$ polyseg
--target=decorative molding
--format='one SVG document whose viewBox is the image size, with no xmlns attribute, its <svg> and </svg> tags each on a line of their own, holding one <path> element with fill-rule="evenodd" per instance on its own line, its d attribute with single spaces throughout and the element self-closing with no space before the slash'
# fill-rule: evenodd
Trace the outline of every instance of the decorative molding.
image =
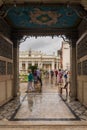
<svg viewBox="0 0 87 130">
<path fill-rule="evenodd" d="M 4 21 L 1 17 L 0 20 L 0 33 L 9 38 L 10 38 L 11 28 L 5 21 L 5 19 Z"/>
</svg>

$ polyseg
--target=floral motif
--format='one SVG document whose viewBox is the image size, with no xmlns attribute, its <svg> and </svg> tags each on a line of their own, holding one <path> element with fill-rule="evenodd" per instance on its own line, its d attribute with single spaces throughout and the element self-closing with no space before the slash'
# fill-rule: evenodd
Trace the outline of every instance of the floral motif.
<svg viewBox="0 0 87 130">
<path fill-rule="evenodd" d="M 49 25 L 56 24 L 58 22 L 58 18 L 62 16 L 62 15 L 57 13 L 53 11 L 43 11 L 39 9 L 35 8 L 34 11 L 35 12 L 30 12 L 30 15 L 31 21 L 29 22 L 41 25 L 46 25 L 51 26 Z"/>
</svg>

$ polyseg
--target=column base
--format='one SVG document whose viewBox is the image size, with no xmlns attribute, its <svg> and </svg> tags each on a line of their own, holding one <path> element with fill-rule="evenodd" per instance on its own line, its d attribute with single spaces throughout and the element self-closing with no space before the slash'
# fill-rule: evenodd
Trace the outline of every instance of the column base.
<svg viewBox="0 0 87 130">
<path fill-rule="evenodd" d="M 69 100 L 70 98 L 70 102 L 74 101 L 78 101 L 78 99 L 76 97 L 72 96 L 70 96 Z"/>
</svg>

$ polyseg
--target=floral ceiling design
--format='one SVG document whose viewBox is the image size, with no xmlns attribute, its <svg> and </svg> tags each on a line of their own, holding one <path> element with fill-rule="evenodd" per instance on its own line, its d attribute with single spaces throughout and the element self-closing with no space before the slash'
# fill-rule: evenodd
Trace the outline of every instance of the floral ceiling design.
<svg viewBox="0 0 87 130">
<path fill-rule="evenodd" d="M 57 23 L 58 21 L 58 17 L 59 19 L 62 15 L 63 14 L 59 14 L 53 11 L 43 11 L 39 9 L 36 8 L 35 10 L 34 8 L 34 12 L 30 12 L 30 15 L 31 21 L 29 22 L 34 23 L 41 25 L 48 25 L 49 26 Z"/>
<path fill-rule="evenodd" d="M 33 7 L 35 6 L 22 6 L 12 7 L 8 6 L 7 9 L 7 17 L 6 15 L 5 19 L 8 23 L 9 24 L 14 27 L 17 28 L 46 28 L 48 27 L 53 28 L 70 28 L 78 26 L 78 24 L 79 24 L 81 20 L 77 15 L 72 8 L 68 8 L 65 6 L 37 6 Z M 79 10 L 79 6 L 77 9 Z M 3 9 L 4 11 L 4 8 Z"/>
</svg>

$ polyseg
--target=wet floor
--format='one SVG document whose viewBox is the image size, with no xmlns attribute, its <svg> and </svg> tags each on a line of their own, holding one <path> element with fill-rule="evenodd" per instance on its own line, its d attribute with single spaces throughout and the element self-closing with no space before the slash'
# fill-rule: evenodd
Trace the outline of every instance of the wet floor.
<svg viewBox="0 0 87 130">
<path fill-rule="evenodd" d="M 57 93 L 43 93 L 41 94 L 27 94 L 26 97 L 23 102 L 20 108 L 15 117 L 15 118 L 20 119 L 28 119 L 32 118 L 39 119 L 46 119 L 44 118 L 48 119 L 50 118 L 53 119 L 64 119 L 62 118 L 66 119 L 65 118 L 69 119 L 71 118 L 75 118 L 75 116 L 73 114 L 61 98 Z"/>
<path fill-rule="evenodd" d="M 0 108 L 0 120 L 4 120 L 25 121 L 33 121 L 31 120 L 37 121 L 39 120 L 40 122 L 44 120 L 45 121 L 72 121 L 76 120 L 87 121 L 87 108 L 78 101 L 74 101 L 68 102 L 66 99 L 65 93 L 66 94 L 64 89 L 63 93 L 61 97 L 59 93 L 58 85 L 55 85 L 55 79 L 52 85 L 50 82 L 47 77 L 47 79 L 43 81 L 42 93 L 25 93 L 27 89 L 27 83 L 20 83 L 20 89 L 21 95 L 20 95 L 12 100 L 1 107 Z"/>
<path fill-rule="evenodd" d="M 38 120 L 42 119 L 46 120 L 44 119 L 62 120 L 71 119 L 71 120 L 76 119 L 75 115 L 72 112 L 68 107 L 65 102 L 64 102 L 60 96 L 58 89 L 58 85 L 55 85 L 55 79 L 54 82 L 51 82 L 51 81 L 47 79 L 43 81 L 42 93 L 41 91 L 41 93 L 37 93 L 33 92 L 34 93 L 29 93 L 25 94 L 24 100 L 23 100 L 21 105 L 19 109 L 14 118 L 16 119 L 23 120 L 21 119 L 25 120 L 32 119 Z M 22 85 L 21 88 L 21 92 L 22 94 L 26 91 L 27 87 L 27 83 L 23 84 L 20 85 Z"/>
</svg>

